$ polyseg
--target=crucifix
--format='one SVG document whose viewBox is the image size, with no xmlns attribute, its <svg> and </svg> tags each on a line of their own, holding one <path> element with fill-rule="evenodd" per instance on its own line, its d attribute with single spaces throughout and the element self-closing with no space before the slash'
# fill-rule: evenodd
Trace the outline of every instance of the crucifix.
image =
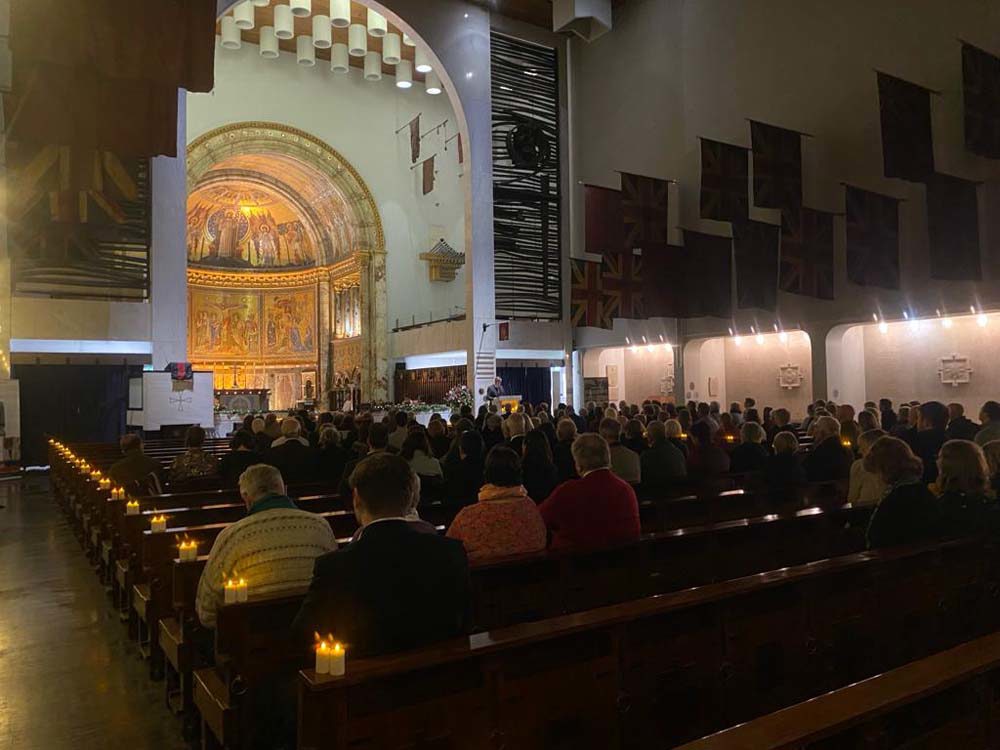
<svg viewBox="0 0 1000 750">
<path fill-rule="evenodd" d="M 181 391 L 176 397 L 172 396 L 169 399 L 170 403 L 178 405 L 178 412 L 184 412 L 184 403 L 190 403 L 193 401 L 193 397 L 187 396 Z"/>
</svg>

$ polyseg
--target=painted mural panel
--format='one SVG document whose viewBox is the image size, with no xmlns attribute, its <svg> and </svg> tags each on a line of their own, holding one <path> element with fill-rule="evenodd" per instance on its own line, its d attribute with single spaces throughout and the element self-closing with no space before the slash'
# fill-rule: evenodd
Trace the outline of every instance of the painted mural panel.
<svg viewBox="0 0 1000 750">
<path fill-rule="evenodd" d="M 315 265 L 316 253 L 313 240 L 302 218 L 289 202 L 276 192 L 240 183 L 227 183 L 199 188 L 189 196 L 187 214 L 187 252 L 189 265 L 225 269 L 297 268 Z"/>
<path fill-rule="evenodd" d="M 316 356 L 316 292 L 314 287 L 276 292 L 267 292 L 263 293 L 264 345 L 265 356 L 294 357 Z"/>
<path fill-rule="evenodd" d="M 259 354 L 261 322 L 259 295 L 252 292 L 191 288 L 189 304 L 189 345 L 192 358 L 211 357 L 223 359 L 242 359 Z"/>
</svg>

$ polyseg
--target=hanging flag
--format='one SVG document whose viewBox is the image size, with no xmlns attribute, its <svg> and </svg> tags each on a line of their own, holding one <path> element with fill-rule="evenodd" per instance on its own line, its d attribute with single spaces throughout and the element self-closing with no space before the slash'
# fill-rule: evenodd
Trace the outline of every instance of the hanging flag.
<svg viewBox="0 0 1000 750">
<path fill-rule="evenodd" d="M 859 285 L 898 289 L 900 284 L 898 213 L 898 199 L 847 185 L 846 190 L 846 255 L 848 280 Z"/>
<path fill-rule="evenodd" d="M 425 160 L 422 165 L 422 186 L 423 194 L 426 195 L 434 189 L 435 181 L 435 156 L 433 155 Z"/>
<path fill-rule="evenodd" d="M 665 180 L 622 172 L 621 177 L 621 220 L 624 225 L 624 251 L 636 249 L 648 250 L 666 245 L 669 224 L 668 213 L 668 197 L 669 183 Z"/>
<path fill-rule="evenodd" d="M 464 155 L 463 142 L 461 133 L 457 133 L 457 142 L 458 164 L 464 164 Z"/>
<path fill-rule="evenodd" d="M 965 143 L 968 150 L 979 155 L 1000 160 L 1000 58 L 964 42 L 962 52 L 964 115 Z"/>
<path fill-rule="evenodd" d="M 682 246 L 668 245 L 643 252 L 642 258 L 643 304 L 647 317 L 688 317 L 686 296 L 690 289 L 690 285 L 685 283 L 686 279 L 692 278 L 688 271 L 686 260 L 688 251 Z M 689 269 L 696 274 L 697 269 Z"/>
<path fill-rule="evenodd" d="M 737 223 L 733 225 L 733 243 L 736 273 L 737 307 L 741 309 L 756 308 L 771 311 L 776 310 L 778 277 L 780 229 L 778 225 L 755 221 Z"/>
<path fill-rule="evenodd" d="M 779 287 L 784 292 L 830 300 L 834 299 L 834 245 L 833 222 L 834 214 L 803 206 L 797 209 L 782 211 Z"/>
<path fill-rule="evenodd" d="M 498 341 L 509 341 L 510 326 L 510 322 L 502 322 L 498 324 Z"/>
<path fill-rule="evenodd" d="M 687 272 L 683 280 L 691 287 L 686 295 L 689 302 L 686 311 L 689 317 L 711 316 L 728 319 L 732 317 L 732 242 L 730 238 L 688 230 L 684 230 L 684 237 L 686 252 L 685 264 Z"/>
<path fill-rule="evenodd" d="M 758 122 L 750 121 L 753 158 L 753 201 L 756 206 L 764 208 L 792 209 L 802 205 L 802 173 L 801 136 L 799 132 Z"/>
<path fill-rule="evenodd" d="M 884 172 L 886 177 L 895 177 L 913 181 L 922 181 L 934 173 L 934 162 L 929 89 L 884 73 L 877 72 Z"/>
<path fill-rule="evenodd" d="M 602 267 L 602 286 L 604 294 L 604 308 L 603 313 L 607 318 L 640 319 L 645 317 L 642 294 L 642 259 L 630 252 L 604 256 Z"/>
<path fill-rule="evenodd" d="M 620 191 L 592 185 L 585 185 L 585 246 L 586 252 L 600 255 L 623 253 L 622 220 L 622 196 Z"/>
<path fill-rule="evenodd" d="M 724 221 L 745 221 L 749 216 L 748 195 L 748 150 L 743 147 L 702 138 L 701 143 L 702 169 L 702 178 L 700 202 L 700 214 L 702 218 Z"/>
<path fill-rule="evenodd" d="M 415 163 L 419 160 L 421 140 L 420 135 L 420 114 L 419 114 L 411 120 L 409 124 L 409 132 L 411 155 L 411 163 Z"/>
<path fill-rule="evenodd" d="M 977 183 L 944 174 L 936 174 L 927 181 L 927 197 L 928 227 L 930 243 L 930 276 L 934 279 L 968 281 L 978 281 L 982 279 L 980 255 L 978 197 Z"/>
<path fill-rule="evenodd" d="M 592 326 L 596 328 L 611 328 L 611 323 L 604 318 L 604 290 L 601 284 L 601 263 L 594 261 L 570 258 L 569 262 L 574 281 L 570 289 L 570 302 L 571 322 L 574 327 L 583 326 Z"/>
</svg>

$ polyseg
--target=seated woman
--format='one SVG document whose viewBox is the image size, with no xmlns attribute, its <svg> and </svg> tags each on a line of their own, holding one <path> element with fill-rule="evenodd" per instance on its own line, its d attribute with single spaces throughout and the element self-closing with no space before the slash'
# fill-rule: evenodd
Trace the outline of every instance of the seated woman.
<svg viewBox="0 0 1000 750">
<path fill-rule="evenodd" d="M 341 445 L 342 435 L 332 424 L 324 424 L 320 430 L 316 455 L 316 471 L 315 475 L 318 479 L 335 484 L 339 481 L 343 474 L 348 458 L 346 451 Z"/>
<path fill-rule="evenodd" d="M 774 436 L 773 443 L 774 455 L 770 456 L 765 463 L 763 469 L 764 482 L 767 487 L 773 489 L 779 489 L 791 487 L 803 484 L 807 481 L 806 474 L 798 455 L 799 444 L 795 433 L 790 431 L 780 431 Z"/>
<path fill-rule="evenodd" d="M 522 484 L 521 459 L 513 450 L 499 445 L 487 454 L 485 470 L 485 484 L 480 491 L 478 503 L 464 508 L 458 513 L 447 532 L 447 536 L 463 542 L 470 561 L 474 563 L 506 556 L 544 551 L 547 541 L 545 524 L 535 504 Z"/>
<path fill-rule="evenodd" d="M 907 443 L 897 438 L 881 437 L 873 444 L 864 460 L 864 470 L 877 474 L 888 488 L 870 517 L 866 535 L 869 549 L 915 543 L 935 536 L 937 523 L 937 501 L 922 480 L 923 463 L 912 451 Z"/>
<path fill-rule="evenodd" d="M 982 449 L 975 442 L 964 440 L 949 440 L 941 447 L 938 458 L 938 477 L 929 489 L 938 496 L 942 534 L 949 536 L 962 536 L 997 528 L 997 508 L 991 486 L 990 471 Z"/>
<path fill-rule="evenodd" d="M 230 453 L 223 456 L 219 462 L 219 473 L 229 484 L 236 485 L 242 472 L 250 466 L 261 462 L 261 457 L 255 451 L 256 442 L 251 431 L 244 429 L 240 429 L 233 434 L 230 441 Z"/>
<path fill-rule="evenodd" d="M 205 431 L 202 427 L 195 425 L 187 428 L 184 444 L 187 449 L 184 453 L 174 458 L 169 471 L 169 481 L 174 482 L 180 482 L 199 477 L 214 475 L 217 471 L 217 463 L 216 458 L 203 450 Z"/>
<path fill-rule="evenodd" d="M 688 458 L 689 448 L 687 436 L 681 423 L 678 419 L 671 418 L 664 422 L 665 431 L 668 441 L 680 450 L 686 459 Z"/>
<path fill-rule="evenodd" d="M 858 439 L 858 447 L 862 458 L 856 459 L 851 466 L 849 483 L 848 502 L 860 505 L 870 505 L 876 503 L 882 496 L 887 488 L 877 474 L 867 471 L 864 467 L 864 458 L 877 440 L 888 435 L 885 431 L 878 429 L 872 429 L 862 433 Z"/>
<path fill-rule="evenodd" d="M 540 503 L 546 499 L 559 482 L 558 473 L 546 435 L 541 430 L 533 430 L 525 435 L 522 447 L 522 466 L 523 482 L 530 496 L 536 503 Z"/>
<path fill-rule="evenodd" d="M 452 440 L 447 436 L 447 426 L 443 420 L 432 418 L 428 424 L 427 429 L 427 435 L 432 454 L 435 458 L 439 460 L 445 456 L 450 449 Z"/>
<path fill-rule="evenodd" d="M 758 422 L 746 421 L 740 429 L 741 443 L 733 450 L 730 456 L 730 471 L 734 473 L 748 473 L 762 470 L 770 456 L 770 452 L 764 443 L 766 435 L 762 426 Z"/>
<path fill-rule="evenodd" d="M 714 477 L 728 473 L 730 466 L 730 459 L 727 452 L 713 443 L 711 429 L 705 421 L 699 421 L 691 426 L 690 431 L 693 447 L 688 458 L 688 475 L 692 477 Z"/>
<path fill-rule="evenodd" d="M 443 477 L 443 472 L 439 460 L 433 456 L 426 434 L 422 428 L 410 431 L 404 440 L 400 452 L 401 457 L 407 461 L 413 471 L 419 476 Z"/>
</svg>

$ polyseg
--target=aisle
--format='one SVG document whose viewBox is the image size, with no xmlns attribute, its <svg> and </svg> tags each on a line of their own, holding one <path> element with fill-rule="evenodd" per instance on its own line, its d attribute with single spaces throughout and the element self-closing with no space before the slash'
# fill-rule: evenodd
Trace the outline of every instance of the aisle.
<svg viewBox="0 0 1000 750">
<path fill-rule="evenodd" d="M 181 740 L 179 722 L 166 711 L 162 684 L 149 682 L 145 664 L 138 659 L 136 649 L 109 605 L 109 600 L 50 495 L 46 477 L 0 483 L 0 523 L 0 750 L 84 750 L 110 748 L 114 750 L 173 750 L 187 747 Z"/>
</svg>

